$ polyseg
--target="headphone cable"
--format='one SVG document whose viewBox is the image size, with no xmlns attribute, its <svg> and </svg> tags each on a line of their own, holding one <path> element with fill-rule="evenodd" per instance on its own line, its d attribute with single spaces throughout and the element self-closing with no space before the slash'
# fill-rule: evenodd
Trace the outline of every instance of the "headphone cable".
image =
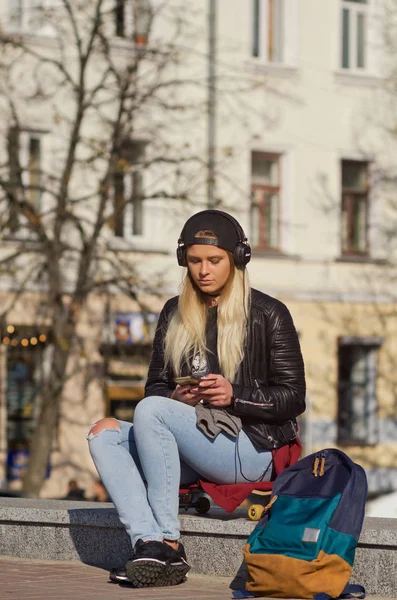
<svg viewBox="0 0 397 600">
<path fill-rule="evenodd" d="M 239 436 L 238 434 L 236 444 L 236 455 L 238 460 L 239 466 L 239 470 L 241 475 L 246 482 L 253 483 L 257 483 L 262 482 L 268 471 L 270 467 L 273 467 L 273 455 L 271 453 L 271 460 L 262 473 L 257 479 L 252 480 L 246 477 L 243 472 L 242 467 L 242 463 L 239 448 Z M 235 463 L 235 483 L 237 483 L 237 466 Z"/>
</svg>

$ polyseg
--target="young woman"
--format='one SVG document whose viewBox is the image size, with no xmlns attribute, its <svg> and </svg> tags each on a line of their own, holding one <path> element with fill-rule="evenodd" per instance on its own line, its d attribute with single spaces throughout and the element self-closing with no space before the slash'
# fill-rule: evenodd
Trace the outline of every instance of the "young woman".
<svg viewBox="0 0 397 600">
<path fill-rule="evenodd" d="M 179 541 L 178 492 L 180 485 L 191 483 L 200 478 L 223 484 L 271 479 L 271 449 L 290 443 L 297 434 L 296 417 L 305 410 L 305 386 L 304 367 L 296 331 L 288 309 L 279 301 L 249 287 L 246 265 L 250 259 L 251 250 L 241 226 L 231 215 L 218 210 L 205 210 L 194 215 L 186 222 L 178 242 L 177 255 L 179 265 L 187 267 L 180 296 L 168 301 L 161 312 L 154 340 L 144 399 L 136 407 L 133 424 L 109 418 L 102 419 L 91 428 L 88 437 L 91 454 L 99 474 L 116 506 L 120 518 L 131 538 L 134 554 L 123 569 L 112 569 L 111 578 L 116 581 L 129 580 L 137 587 L 174 585 L 183 581 L 189 568 L 183 546 Z M 192 375 L 197 382 L 186 383 L 177 379 Z"/>
</svg>

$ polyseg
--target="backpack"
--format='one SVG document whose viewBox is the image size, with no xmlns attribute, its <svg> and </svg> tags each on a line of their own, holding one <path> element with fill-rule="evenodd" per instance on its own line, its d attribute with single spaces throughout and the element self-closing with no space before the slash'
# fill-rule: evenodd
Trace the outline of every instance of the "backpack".
<svg viewBox="0 0 397 600">
<path fill-rule="evenodd" d="M 347 585 L 351 574 L 355 552 L 362 527 L 367 493 L 367 483 L 365 471 L 344 453 L 336 449 L 326 449 L 302 459 L 286 469 L 275 479 L 269 504 L 265 508 L 262 517 L 248 539 L 244 551 L 244 558 L 248 572 L 246 591 L 238 591 L 234 593 L 235 598 L 258 596 L 290 598 L 313 598 L 320 593 L 322 598 L 336 598 L 354 593 L 355 597 L 365 597 L 364 587 Z"/>
</svg>

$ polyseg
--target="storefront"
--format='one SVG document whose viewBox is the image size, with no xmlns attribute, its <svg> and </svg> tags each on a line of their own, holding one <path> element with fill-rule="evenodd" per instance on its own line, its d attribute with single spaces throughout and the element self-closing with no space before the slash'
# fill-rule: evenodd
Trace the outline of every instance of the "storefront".
<svg viewBox="0 0 397 600">
<path fill-rule="evenodd" d="M 23 475 L 28 463 L 31 438 L 38 418 L 40 397 L 39 393 L 45 372 L 49 349 L 47 331 L 37 331 L 36 327 L 7 324 L 2 332 L 0 352 L 1 385 L 0 400 L 1 409 L 0 434 L 3 441 L 1 448 L 5 465 L 1 480 L 8 485 L 19 487 Z"/>
<path fill-rule="evenodd" d="M 105 360 L 106 374 L 106 416 L 111 416 L 121 420 L 133 421 L 133 416 L 136 405 L 144 396 L 144 389 L 147 373 L 147 369 L 150 358 L 152 342 L 159 314 L 154 313 L 134 312 L 114 312 L 111 317 L 110 335 L 107 344 L 102 345 L 102 354 Z"/>
<path fill-rule="evenodd" d="M 83 486 L 88 486 L 95 473 L 85 440 L 86 430 L 92 423 L 105 416 L 111 416 L 121 420 L 133 421 L 135 406 L 144 396 L 144 388 L 158 313 L 123 312 L 115 310 L 104 320 L 104 313 L 99 312 L 97 345 L 92 344 L 92 328 L 82 328 L 79 333 L 86 344 L 85 356 L 89 356 L 90 360 L 81 359 L 81 369 L 67 383 L 63 392 L 62 416 L 59 422 L 47 474 L 43 497 L 59 497 L 64 494 L 66 482 L 73 477 L 79 477 Z M 40 412 L 40 390 L 49 371 L 53 347 L 47 330 L 40 331 L 33 325 L 11 325 L 7 323 L 2 327 L 0 350 L 0 487 L 17 489 L 21 487 L 22 477 L 28 465 L 32 435 Z M 91 377 L 89 388 L 84 387 L 85 377 Z M 97 368 L 93 377 L 92 364 Z"/>
</svg>

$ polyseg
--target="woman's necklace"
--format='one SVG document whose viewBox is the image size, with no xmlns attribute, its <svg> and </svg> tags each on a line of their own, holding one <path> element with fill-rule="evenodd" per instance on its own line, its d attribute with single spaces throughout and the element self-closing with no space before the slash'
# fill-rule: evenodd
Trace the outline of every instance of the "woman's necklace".
<svg viewBox="0 0 397 600">
<path fill-rule="evenodd" d="M 217 306 L 218 304 L 219 297 L 210 297 L 208 302 L 208 306 L 211 307 Z"/>
</svg>

